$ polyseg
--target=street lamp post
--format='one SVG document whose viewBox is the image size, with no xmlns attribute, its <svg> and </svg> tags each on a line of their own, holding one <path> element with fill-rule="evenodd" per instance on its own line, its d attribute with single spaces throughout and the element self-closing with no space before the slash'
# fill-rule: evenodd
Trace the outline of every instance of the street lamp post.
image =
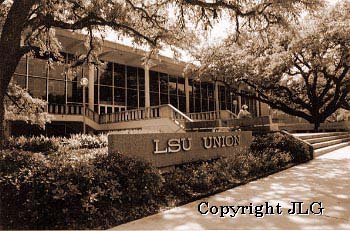
<svg viewBox="0 0 350 231">
<path fill-rule="evenodd" d="M 80 83 L 83 88 L 83 134 L 86 134 L 86 123 L 85 119 L 86 113 L 86 107 L 85 103 L 86 99 L 86 88 L 88 84 L 89 81 L 88 80 L 86 77 L 83 77 L 80 81 Z"/>
<path fill-rule="evenodd" d="M 234 113 L 237 114 L 237 109 L 238 101 L 236 99 L 232 101 L 232 103 L 234 107 Z"/>
</svg>

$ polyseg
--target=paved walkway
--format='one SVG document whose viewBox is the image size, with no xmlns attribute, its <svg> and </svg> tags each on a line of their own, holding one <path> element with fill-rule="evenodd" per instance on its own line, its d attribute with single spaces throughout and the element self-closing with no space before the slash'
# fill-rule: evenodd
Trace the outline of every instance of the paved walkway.
<svg viewBox="0 0 350 231">
<path fill-rule="evenodd" d="M 308 229 L 350 229 L 350 146 L 322 156 L 320 156 L 308 163 L 294 167 L 259 180 L 250 183 L 191 203 L 113 228 L 120 230 L 156 230 L 213 229 Z M 234 218 L 229 217 L 221 218 L 217 215 L 201 215 L 198 211 L 198 205 L 204 201 L 216 206 L 233 205 L 258 205 L 267 202 L 273 205 L 281 203 L 283 215 L 267 215 L 262 218 L 257 218 L 253 215 L 243 215 L 239 214 Z M 325 209 L 323 215 L 289 215 L 287 210 L 292 207 L 290 201 L 302 201 L 307 205 L 315 201 L 321 201 Z M 206 206 L 202 207 L 204 213 L 206 210 Z M 315 212 L 318 212 L 316 205 Z"/>
</svg>

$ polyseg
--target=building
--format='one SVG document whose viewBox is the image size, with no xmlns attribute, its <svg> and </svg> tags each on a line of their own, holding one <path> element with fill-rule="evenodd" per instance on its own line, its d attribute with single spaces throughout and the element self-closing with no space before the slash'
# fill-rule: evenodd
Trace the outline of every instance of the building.
<svg viewBox="0 0 350 231">
<path fill-rule="evenodd" d="M 243 104 L 249 105 L 249 110 L 253 116 L 268 115 L 268 107 L 254 100 L 236 95 L 229 89 L 219 82 L 206 82 L 189 77 L 183 77 L 183 70 L 186 63 L 178 62 L 163 56 L 156 60 L 151 60 L 152 66 L 143 66 L 144 51 L 116 43 L 105 41 L 102 52 L 99 57 L 103 65 L 96 66 L 83 64 L 72 71 L 67 70 L 66 66 L 54 60 L 49 64 L 49 57 L 44 57 L 39 54 L 34 58 L 29 56 L 22 58 L 13 77 L 13 82 L 27 89 L 32 96 L 46 100 L 48 104 L 47 111 L 53 115 L 52 123 L 48 125 L 46 132 L 48 135 L 81 132 L 84 119 L 89 132 L 95 132 L 113 130 L 135 129 L 154 130 L 162 132 L 175 130 L 161 126 L 159 118 L 170 118 L 172 123 L 178 118 L 197 120 L 216 120 L 226 113 L 226 118 L 233 118 Z M 56 34 L 63 47 L 62 54 L 64 58 L 62 62 L 67 64 L 74 61 L 77 55 L 84 52 L 85 35 L 75 33 L 65 30 L 57 30 Z M 79 82 L 85 76 L 89 81 L 86 91 L 86 109 L 84 117 L 83 96 L 83 88 Z M 24 132 L 20 121 L 12 122 L 12 132 L 18 135 Z M 171 118 L 165 108 L 177 114 Z M 242 91 L 251 91 L 243 86 L 236 86 Z M 34 128 L 29 131 L 34 134 L 41 132 Z M 158 119 L 151 124 L 152 119 Z M 170 104 L 174 107 L 165 106 Z"/>
</svg>

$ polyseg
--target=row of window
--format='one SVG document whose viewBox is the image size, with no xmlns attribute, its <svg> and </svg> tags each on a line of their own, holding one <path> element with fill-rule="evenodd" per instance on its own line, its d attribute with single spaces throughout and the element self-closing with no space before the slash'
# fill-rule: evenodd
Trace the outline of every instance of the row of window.
<svg viewBox="0 0 350 231">
<path fill-rule="evenodd" d="M 50 103 L 57 104 L 82 103 L 82 88 L 80 85 L 80 79 L 88 73 L 86 65 L 81 66 L 72 71 L 66 69 L 64 65 L 54 62 L 49 65 L 47 60 L 38 58 L 26 58 L 21 61 L 16 70 L 16 74 L 13 81 L 27 89 L 35 97 L 45 99 Z M 144 69 L 110 62 L 105 64 L 94 69 L 94 103 L 100 113 L 107 112 L 106 106 L 110 105 L 107 110 L 113 112 L 114 111 L 144 107 L 145 103 L 145 86 Z M 152 106 L 170 103 L 184 112 L 186 111 L 185 79 L 184 78 L 150 70 L 150 102 Z M 190 112 L 197 112 L 214 111 L 216 107 L 214 94 L 215 88 L 214 83 L 196 81 L 189 79 Z M 219 86 L 219 108 L 222 110 L 230 110 L 238 114 L 238 109 L 237 96 L 233 95 L 229 89 L 224 86 Z M 256 114 L 256 105 L 255 100 L 242 99 L 242 104 L 247 104 L 253 114 Z M 88 91 L 86 91 L 88 100 Z"/>
</svg>

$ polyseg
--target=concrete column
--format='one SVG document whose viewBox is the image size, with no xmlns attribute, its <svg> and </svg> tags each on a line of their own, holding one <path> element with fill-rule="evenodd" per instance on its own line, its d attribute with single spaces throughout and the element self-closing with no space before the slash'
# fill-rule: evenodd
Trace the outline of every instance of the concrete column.
<svg viewBox="0 0 350 231">
<path fill-rule="evenodd" d="M 189 85 L 188 76 L 185 76 L 183 75 L 185 79 L 185 90 L 186 106 L 186 114 L 190 113 L 190 98 Z"/>
<path fill-rule="evenodd" d="M 218 111 L 220 110 L 219 93 L 219 86 L 217 81 L 215 81 L 214 97 L 215 101 L 215 110 Z"/>
<path fill-rule="evenodd" d="M 89 95 L 88 102 L 88 107 L 90 110 L 94 110 L 94 65 L 90 64 L 88 66 L 88 97 Z"/>
<path fill-rule="evenodd" d="M 242 100 L 240 95 L 238 95 L 238 113 L 241 108 L 242 106 Z M 240 94 L 241 90 L 241 86 L 238 87 L 238 91 Z"/>
<path fill-rule="evenodd" d="M 146 108 L 150 107 L 150 84 L 149 86 L 150 80 L 149 71 L 149 67 L 146 63 L 145 68 L 145 106 Z"/>
</svg>

